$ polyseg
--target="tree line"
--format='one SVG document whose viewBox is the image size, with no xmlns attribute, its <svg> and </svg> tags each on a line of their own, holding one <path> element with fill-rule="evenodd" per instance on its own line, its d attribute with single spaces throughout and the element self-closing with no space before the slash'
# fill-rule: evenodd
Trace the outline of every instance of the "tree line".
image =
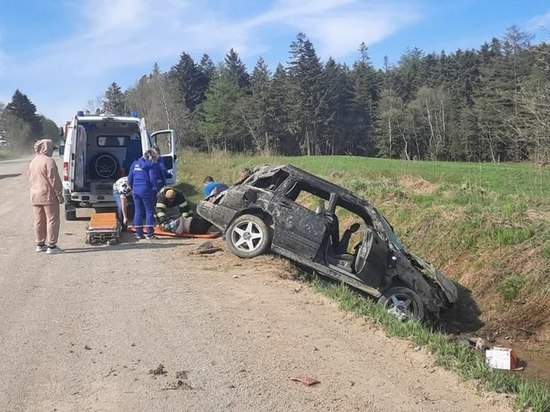
<svg viewBox="0 0 550 412">
<path fill-rule="evenodd" d="M 512 25 L 503 36 L 484 43 L 478 49 L 458 50 L 454 52 L 426 53 L 417 48 L 405 52 L 394 65 L 385 59 L 383 67 L 375 70 L 365 44 L 359 46 L 357 59 L 349 66 L 329 58 L 325 63 L 319 58 L 312 43 L 304 33 L 299 33 L 290 45 L 288 62 L 278 64 L 273 72 L 261 57 L 249 73 L 236 51 L 231 48 L 222 62 L 216 63 L 205 53 L 197 63 L 186 51 L 182 53 L 178 62 L 164 73 L 157 64 L 124 92 L 117 83 L 112 83 L 102 97 L 88 103 L 88 110 L 120 115 L 135 111 L 146 118 L 150 129 L 175 128 L 181 145 L 207 151 L 219 150 L 289 155 L 314 155 L 343 154 L 424 160 L 473 161 L 533 161 L 543 164 L 550 163 L 550 47 L 548 43 L 531 44 L 532 36 Z"/>
<path fill-rule="evenodd" d="M 0 140 L 6 143 L 10 150 L 19 151 L 24 151 L 29 149 L 35 141 L 44 138 L 51 138 L 56 144 L 60 134 L 60 130 L 53 120 L 49 119 L 42 115 L 37 114 L 37 108 L 28 97 L 19 90 L 16 90 L 10 102 L 6 106 L 0 101 Z"/>
</svg>

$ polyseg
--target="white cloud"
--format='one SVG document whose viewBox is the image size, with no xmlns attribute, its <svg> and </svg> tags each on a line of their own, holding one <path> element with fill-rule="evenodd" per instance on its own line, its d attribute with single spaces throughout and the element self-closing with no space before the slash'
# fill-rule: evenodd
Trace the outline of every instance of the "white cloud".
<svg viewBox="0 0 550 412">
<path fill-rule="evenodd" d="M 535 17 L 529 21 L 528 25 L 529 29 L 534 31 L 545 30 L 547 31 L 550 30 L 550 10 L 545 13 L 545 14 L 538 16 Z"/>
<path fill-rule="evenodd" d="M 417 21 L 421 18 L 419 14 L 404 5 L 399 6 L 399 10 L 391 6 L 382 6 L 374 2 L 372 6 L 366 5 L 353 10 L 344 10 L 322 15 L 316 14 L 308 16 L 297 16 L 287 22 L 308 34 L 318 49 L 321 56 L 325 58 L 331 56 L 336 58 L 344 57 L 357 50 L 361 42 L 365 42 L 369 46 L 380 41 L 401 29 Z"/>
</svg>

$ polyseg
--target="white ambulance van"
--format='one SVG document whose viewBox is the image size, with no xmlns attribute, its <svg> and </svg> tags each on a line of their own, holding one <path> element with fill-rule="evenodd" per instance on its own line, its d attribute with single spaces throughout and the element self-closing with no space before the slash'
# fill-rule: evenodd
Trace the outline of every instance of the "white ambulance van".
<svg viewBox="0 0 550 412">
<path fill-rule="evenodd" d="M 128 174 L 131 163 L 142 156 L 144 151 L 155 145 L 159 147 L 167 173 L 165 177 L 168 185 L 174 184 L 177 177 L 176 137 L 173 130 L 163 130 L 149 134 L 146 129 L 144 120 L 133 113 L 132 116 L 125 117 L 101 115 L 97 116 L 79 112 L 66 126 L 63 159 L 63 191 L 65 202 L 65 216 L 67 220 L 76 220 L 76 208 L 90 208 L 99 209 L 112 208 L 116 206 L 112 196 L 114 182 L 119 178 Z"/>
</svg>

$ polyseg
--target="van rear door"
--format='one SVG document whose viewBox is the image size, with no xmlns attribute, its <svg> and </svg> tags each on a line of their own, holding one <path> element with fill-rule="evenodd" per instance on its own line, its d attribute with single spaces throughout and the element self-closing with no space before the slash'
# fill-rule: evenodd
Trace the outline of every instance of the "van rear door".
<svg viewBox="0 0 550 412">
<path fill-rule="evenodd" d="M 152 144 L 158 146 L 160 150 L 162 161 L 164 163 L 166 184 L 171 185 L 176 183 L 177 175 L 177 165 L 176 142 L 176 136 L 174 130 L 164 130 L 155 132 L 151 136 Z"/>
<path fill-rule="evenodd" d="M 65 149 L 63 157 L 63 188 L 73 193 L 75 186 L 75 164 L 76 144 L 78 125 L 78 118 L 75 116 L 72 122 L 67 122 L 65 132 L 66 136 L 65 141 Z"/>
</svg>

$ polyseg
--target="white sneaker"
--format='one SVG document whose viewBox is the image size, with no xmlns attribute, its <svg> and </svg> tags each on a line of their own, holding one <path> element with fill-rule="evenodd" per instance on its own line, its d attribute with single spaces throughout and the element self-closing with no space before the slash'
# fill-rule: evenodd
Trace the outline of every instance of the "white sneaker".
<svg viewBox="0 0 550 412">
<path fill-rule="evenodd" d="M 44 245 L 37 245 L 35 251 L 36 252 L 43 252 L 47 250 L 47 247 Z"/>
<path fill-rule="evenodd" d="M 49 254 L 57 254 L 62 253 L 62 250 L 57 247 L 48 247 L 46 253 Z"/>
</svg>

